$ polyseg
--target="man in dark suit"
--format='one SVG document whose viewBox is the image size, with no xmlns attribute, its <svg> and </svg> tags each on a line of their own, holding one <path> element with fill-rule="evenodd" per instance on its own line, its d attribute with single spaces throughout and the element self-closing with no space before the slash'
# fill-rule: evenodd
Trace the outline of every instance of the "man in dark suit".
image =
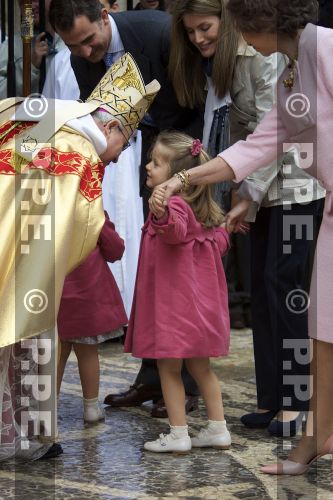
<svg viewBox="0 0 333 500">
<path fill-rule="evenodd" d="M 140 126 L 142 134 L 142 151 L 140 177 L 140 186 L 143 199 L 145 217 L 149 211 L 147 201 L 150 194 L 145 185 L 146 176 L 145 167 L 149 149 L 159 131 L 169 129 L 182 130 L 195 137 L 202 137 L 203 117 L 201 112 L 180 107 L 168 76 L 169 41 L 170 37 L 170 17 L 167 13 L 155 10 L 123 12 L 110 15 L 97 0 L 52 0 L 50 7 L 50 21 L 55 30 L 61 37 L 71 51 L 71 62 L 80 90 L 80 96 L 83 101 L 90 94 L 105 72 L 107 67 L 119 58 L 125 52 L 131 53 L 140 69 L 145 83 L 157 78 L 162 88 Z M 107 395 L 104 403 L 113 406 L 135 406 L 149 400 L 157 401 L 162 397 L 159 377 L 155 360 L 145 359 L 134 383 L 127 392 L 115 395 Z M 183 379 L 187 396 L 186 406 L 188 411 L 194 409 L 197 405 L 198 388 L 184 367 Z M 153 408 L 152 416 L 167 416 L 162 402 L 160 402 Z"/>
</svg>

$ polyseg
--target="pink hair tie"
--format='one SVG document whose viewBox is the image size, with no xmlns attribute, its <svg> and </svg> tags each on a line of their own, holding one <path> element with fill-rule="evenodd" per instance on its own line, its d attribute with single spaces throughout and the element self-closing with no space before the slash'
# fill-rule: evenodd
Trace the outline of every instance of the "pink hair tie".
<svg viewBox="0 0 333 500">
<path fill-rule="evenodd" d="M 201 152 L 203 146 L 199 139 L 194 139 L 191 148 L 191 155 L 194 157 L 198 156 Z"/>
</svg>

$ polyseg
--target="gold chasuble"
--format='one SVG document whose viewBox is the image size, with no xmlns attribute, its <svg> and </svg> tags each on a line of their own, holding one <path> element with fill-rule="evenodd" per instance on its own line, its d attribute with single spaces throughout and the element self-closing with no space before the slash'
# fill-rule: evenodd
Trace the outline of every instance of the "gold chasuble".
<svg viewBox="0 0 333 500">
<path fill-rule="evenodd" d="M 57 437 L 57 418 L 56 363 L 57 357 L 56 322 L 65 276 L 88 257 L 95 247 L 105 219 L 102 203 L 102 182 L 104 166 L 98 154 L 106 161 L 111 152 L 112 141 L 108 140 L 110 134 L 104 132 L 104 118 L 106 114 L 105 124 L 118 119 L 117 127 L 127 140 L 144 116 L 160 87 L 156 81 L 145 84 L 132 56 L 127 53 L 109 69 L 86 102 L 48 100 L 41 96 L 32 95 L 27 98 L 7 99 L 0 101 L 0 445 L 0 461 L 14 456 L 34 460 L 39 459 L 54 448 Z M 94 119 L 91 115 L 95 110 L 105 115 Z"/>
<path fill-rule="evenodd" d="M 22 147 L 20 138 L 28 133 L 36 123 L 24 121 L 10 121 L 15 111 L 14 100 L 0 101 L 0 299 L 0 348 L 54 328 L 64 281 L 66 274 L 81 263 L 95 247 L 105 219 L 102 203 L 102 182 L 104 167 L 93 146 L 85 136 L 63 125 L 38 151 L 31 161 L 17 154 L 18 143 Z M 29 141 L 25 151 L 29 150 Z"/>
<path fill-rule="evenodd" d="M 86 102 L 46 100 L 43 96 L 0 100 L 0 348 L 54 329 L 65 276 L 85 259 L 95 247 L 105 219 L 102 203 L 102 182 L 104 167 L 93 145 L 88 138 L 92 130 L 79 132 L 72 121 L 90 114 L 98 109 L 117 119 L 126 138 L 130 137 L 144 116 L 160 88 L 159 84 L 155 79 L 146 86 L 132 55 L 126 54 L 107 71 Z M 74 128 L 69 128 L 65 123 L 71 123 Z"/>
</svg>

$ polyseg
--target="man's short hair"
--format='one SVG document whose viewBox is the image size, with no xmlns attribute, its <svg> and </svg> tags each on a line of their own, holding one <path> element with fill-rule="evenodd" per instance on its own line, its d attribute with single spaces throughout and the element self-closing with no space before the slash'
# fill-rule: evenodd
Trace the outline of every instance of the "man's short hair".
<svg viewBox="0 0 333 500">
<path fill-rule="evenodd" d="M 59 30 L 64 32 L 68 32 L 73 28 L 74 24 L 75 18 L 79 16 L 86 16 L 90 22 L 95 22 L 100 20 L 101 16 L 101 10 L 104 6 L 97 0 L 52 0 L 50 5 L 49 14 L 49 20 L 51 25 L 55 31 Z"/>
</svg>

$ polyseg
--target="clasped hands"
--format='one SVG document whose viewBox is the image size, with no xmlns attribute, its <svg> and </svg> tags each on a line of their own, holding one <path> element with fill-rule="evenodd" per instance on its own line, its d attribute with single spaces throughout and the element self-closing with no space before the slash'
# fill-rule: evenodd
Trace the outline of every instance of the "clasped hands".
<svg viewBox="0 0 333 500">
<path fill-rule="evenodd" d="M 251 229 L 248 223 L 244 222 L 250 205 L 250 201 L 242 199 L 236 202 L 236 203 L 226 215 L 225 219 L 226 225 L 228 232 L 240 233 L 245 234 Z"/>
<path fill-rule="evenodd" d="M 154 188 L 152 195 L 149 199 L 149 208 L 156 218 L 159 219 L 164 216 L 166 210 L 167 202 L 170 196 L 175 193 L 181 188 L 181 184 L 179 180 L 175 178 L 172 178 Z M 232 232 L 236 233 L 238 232 L 244 234 L 248 232 L 251 227 L 244 221 L 248 211 L 250 203 L 250 201 L 233 197 L 232 209 L 226 214 L 225 221 L 222 226 L 230 233 Z M 171 180 L 172 182 L 175 185 L 171 185 Z"/>
<path fill-rule="evenodd" d="M 166 192 L 166 188 L 167 187 L 162 184 L 156 187 L 155 187 L 151 196 L 148 201 L 150 210 L 154 215 L 156 219 L 159 219 L 164 216 L 166 209 L 166 201 L 165 196 Z"/>
</svg>

